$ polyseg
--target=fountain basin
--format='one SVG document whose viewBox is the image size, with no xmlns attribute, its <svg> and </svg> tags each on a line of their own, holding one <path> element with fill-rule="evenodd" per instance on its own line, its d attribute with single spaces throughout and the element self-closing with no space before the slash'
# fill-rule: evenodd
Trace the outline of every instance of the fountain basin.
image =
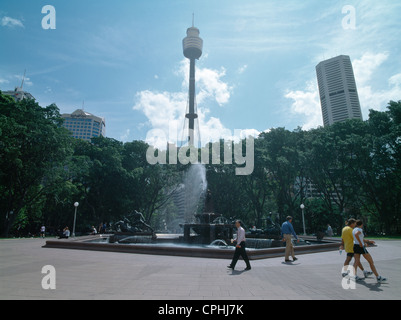
<svg viewBox="0 0 401 320">
<path fill-rule="evenodd" d="M 194 257 L 204 258 L 226 259 L 232 259 L 234 248 L 233 246 L 200 246 L 171 243 L 141 244 L 124 244 L 108 243 L 97 235 L 90 237 L 85 237 L 77 239 L 70 239 L 50 240 L 46 241 L 44 248 L 57 248 L 62 249 L 85 250 L 97 251 L 116 252 L 138 254 L 164 255 L 171 256 Z M 313 243 L 309 245 L 295 246 L 295 252 L 297 255 L 320 252 L 338 250 L 340 240 L 328 240 L 317 243 Z M 248 256 L 250 260 L 264 259 L 282 256 L 285 254 L 285 247 L 274 247 L 276 248 L 254 249 L 247 249 Z M 307 241 L 312 241 L 309 237 Z"/>
</svg>

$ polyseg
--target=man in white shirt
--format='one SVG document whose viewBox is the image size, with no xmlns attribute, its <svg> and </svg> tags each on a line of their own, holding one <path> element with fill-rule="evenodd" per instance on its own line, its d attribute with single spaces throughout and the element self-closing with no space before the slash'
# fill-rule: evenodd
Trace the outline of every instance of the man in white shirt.
<svg viewBox="0 0 401 320">
<path fill-rule="evenodd" d="M 45 236 L 45 229 L 46 229 L 44 225 L 40 228 L 40 238 L 41 236 L 44 240 Z"/>
<path fill-rule="evenodd" d="M 245 249 L 246 240 L 245 235 L 245 231 L 241 226 L 241 222 L 238 220 L 235 221 L 235 225 L 237 228 L 237 232 L 236 247 L 235 251 L 234 256 L 231 263 L 228 267 L 229 268 L 234 270 L 234 269 L 239 258 L 241 256 L 245 262 L 247 266 L 245 270 L 251 270 L 250 262 Z"/>
</svg>

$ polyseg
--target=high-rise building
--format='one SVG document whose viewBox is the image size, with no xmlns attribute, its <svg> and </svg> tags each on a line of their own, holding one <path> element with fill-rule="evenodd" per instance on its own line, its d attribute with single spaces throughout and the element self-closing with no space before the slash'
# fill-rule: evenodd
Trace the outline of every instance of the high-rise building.
<svg viewBox="0 0 401 320">
<path fill-rule="evenodd" d="M 350 119 L 362 119 L 362 114 L 352 64 L 349 56 L 342 55 L 320 62 L 316 67 L 317 76 L 324 126 L 332 125 L 334 123 L 344 121 Z"/>
<path fill-rule="evenodd" d="M 35 99 L 31 94 L 25 91 L 20 87 L 16 87 L 15 90 L 6 91 L 2 92 L 4 95 L 8 95 L 13 97 L 16 102 L 21 101 L 25 99 Z"/>
<path fill-rule="evenodd" d="M 14 90 L 6 91 L 2 92 L 3 94 L 8 95 L 13 97 L 16 102 L 23 101 L 21 100 L 27 99 L 31 99 L 35 100 L 35 98 L 29 93 L 23 90 L 23 86 L 25 81 L 26 71 L 25 69 L 24 75 L 22 79 L 21 86 L 19 87 L 15 87 L 15 89 Z"/>
<path fill-rule="evenodd" d="M 102 136 L 104 137 L 106 133 L 106 126 L 105 119 L 94 115 L 85 111 L 80 108 L 71 114 L 62 114 L 61 116 L 64 120 L 63 126 L 69 130 L 72 134 L 74 138 L 81 139 L 88 141 L 91 141 L 91 138 L 96 137 Z"/>
</svg>

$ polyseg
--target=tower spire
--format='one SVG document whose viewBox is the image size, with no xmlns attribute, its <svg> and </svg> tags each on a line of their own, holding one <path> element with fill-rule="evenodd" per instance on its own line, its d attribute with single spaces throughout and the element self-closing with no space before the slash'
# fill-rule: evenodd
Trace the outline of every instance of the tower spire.
<svg viewBox="0 0 401 320">
<path fill-rule="evenodd" d="M 188 109 L 186 115 L 186 119 L 188 119 L 188 142 L 190 146 L 194 146 L 195 130 L 195 122 L 198 122 L 198 117 L 196 105 L 195 82 L 195 61 L 201 57 L 203 48 L 203 40 L 199 36 L 200 33 L 198 28 L 194 27 L 194 13 L 193 15 L 192 27 L 187 29 L 187 37 L 183 41 L 183 50 L 184 56 L 190 60 L 189 92 L 189 98 Z M 199 124 L 198 127 L 199 130 Z"/>
<path fill-rule="evenodd" d="M 20 89 L 21 88 L 22 91 L 23 87 L 23 86 L 26 74 L 26 68 L 24 71 L 24 75 L 22 81 Z"/>
</svg>

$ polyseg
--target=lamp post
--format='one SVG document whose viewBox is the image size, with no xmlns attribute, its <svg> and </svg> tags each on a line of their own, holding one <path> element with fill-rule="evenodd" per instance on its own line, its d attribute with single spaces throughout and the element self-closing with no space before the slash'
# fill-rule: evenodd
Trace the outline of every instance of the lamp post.
<svg viewBox="0 0 401 320">
<path fill-rule="evenodd" d="M 305 221 L 304 217 L 304 213 L 305 205 L 302 203 L 300 206 L 300 207 L 302 211 L 303 228 L 304 235 L 306 236 Z"/>
<path fill-rule="evenodd" d="M 77 209 L 79 205 L 78 201 L 77 203 L 76 201 L 74 204 L 75 209 L 74 216 L 73 231 L 72 236 L 75 237 L 75 231 L 76 219 Z"/>
</svg>

